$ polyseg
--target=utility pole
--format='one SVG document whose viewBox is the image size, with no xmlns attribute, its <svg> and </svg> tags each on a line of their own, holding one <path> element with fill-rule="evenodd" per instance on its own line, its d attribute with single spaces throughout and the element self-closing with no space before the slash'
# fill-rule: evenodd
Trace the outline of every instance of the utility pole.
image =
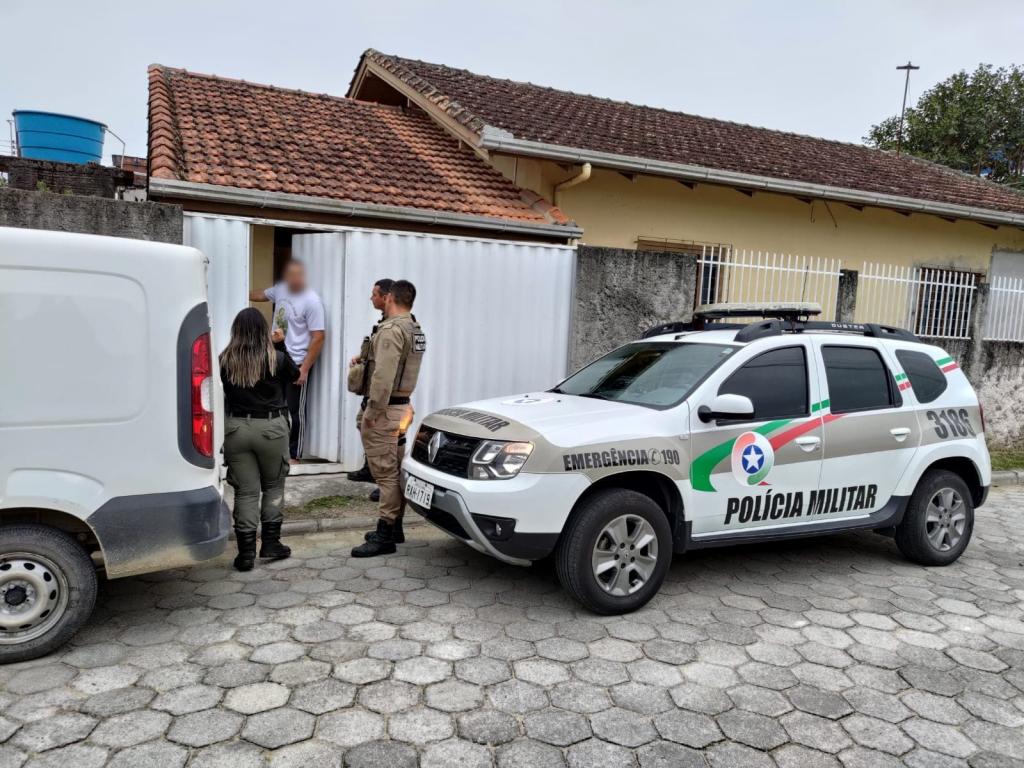
<svg viewBox="0 0 1024 768">
<path fill-rule="evenodd" d="M 897 70 L 906 70 L 905 87 L 898 130 L 896 156 L 899 156 L 901 152 L 902 140 L 904 124 L 906 104 L 909 86 L 909 76 L 911 71 L 920 69 L 920 67 L 912 64 L 909 60 L 906 65 L 897 66 Z"/>
</svg>

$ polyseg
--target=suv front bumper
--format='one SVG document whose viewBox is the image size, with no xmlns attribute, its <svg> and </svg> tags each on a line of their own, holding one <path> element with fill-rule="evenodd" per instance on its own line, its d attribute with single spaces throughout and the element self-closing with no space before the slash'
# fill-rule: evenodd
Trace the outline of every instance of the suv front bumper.
<svg viewBox="0 0 1024 768">
<path fill-rule="evenodd" d="M 555 475 L 523 473 L 509 480 L 475 481 L 441 472 L 408 457 L 402 467 L 402 488 L 410 474 L 435 486 L 430 509 L 406 500 L 412 509 L 434 525 L 480 552 L 510 564 L 525 566 L 545 557 L 553 552 L 567 517 L 576 500 L 590 483 L 580 474 Z"/>
</svg>

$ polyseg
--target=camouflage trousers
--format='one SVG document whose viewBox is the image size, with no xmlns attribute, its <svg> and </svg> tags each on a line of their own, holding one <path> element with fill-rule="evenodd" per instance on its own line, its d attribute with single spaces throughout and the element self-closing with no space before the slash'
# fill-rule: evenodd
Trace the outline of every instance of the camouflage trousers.
<svg viewBox="0 0 1024 768">
<path fill-rule="evenodd" d="M 405 452 L 404 435 L 413 418 L 412 405 L 390 405 L 370 426 L 363 417 L 360 421 L 360 431 L 364 450 L 371 473 L 380 490 L 380 499 L 378 509 L 380 518 L 392 524 L 403 517 L 405 502 L 400 482 L 400 466 Z"/>
</svg>

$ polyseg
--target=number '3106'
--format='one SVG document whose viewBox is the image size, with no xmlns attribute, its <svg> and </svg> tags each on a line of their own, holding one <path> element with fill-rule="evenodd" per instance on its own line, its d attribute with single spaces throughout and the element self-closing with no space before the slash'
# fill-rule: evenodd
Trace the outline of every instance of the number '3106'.
<svg viewBox="0 0 1024 768">
<path fill-rule="evenodd" d="M 927 418 L 932 421 L 936 433 L 939 439 L 973 436 L 975 432 L 966 409 L 948 409 L 937 411 L 929 410 L 926 414 Z"/>
</svg>

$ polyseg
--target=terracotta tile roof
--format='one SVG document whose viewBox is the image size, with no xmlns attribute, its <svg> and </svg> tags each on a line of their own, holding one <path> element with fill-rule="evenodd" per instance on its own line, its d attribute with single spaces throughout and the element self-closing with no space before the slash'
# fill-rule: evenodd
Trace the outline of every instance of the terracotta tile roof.
<svg viewBox="0 0 1024 768">
<path fill-rule="evenodd" d="M 447 134 L 422 112 L 199 74 L 153 64 L 149 69 L 149 157 L 152 177 L 386 205 L 481 216 L 534 224 L 568 224 L 568 218 L 534 193 L 520 189 Z"/>
<path fill-rule="evenodd" d="M 1012 213 L 1024 213 L 1024 195 L 997 184 L 928 162 L 862 146 L 750 126 L 479 75 L 468 71 L 392 56 L 370 49 L 362 57 L 397 77 L 465 127 L 478 134 L 488 125 L 511 133 L 516 139 L 773 178 Z"/>
</svg>

